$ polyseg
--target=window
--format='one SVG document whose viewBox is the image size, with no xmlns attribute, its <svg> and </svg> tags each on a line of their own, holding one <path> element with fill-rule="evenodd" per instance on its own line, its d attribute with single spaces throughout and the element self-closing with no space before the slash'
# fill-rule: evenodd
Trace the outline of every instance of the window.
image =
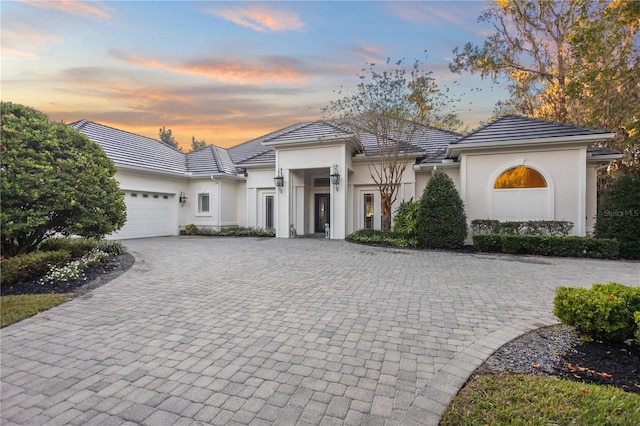
<svg viewBox="0 0 640 426">
<path fill-rule="evenodd" d="M 274 195 L 265 195 L 265 229 L 274 229 Z"/>
<path fill-rule="evenodd" d="M 198 196 L 198 213 L 210 213 L 210 194 L 206 193 L 199 193 Z"/>
<path fill-rule="evenodd" d="M 546 188 L 547 184 L 545 178 L 537 171 L 531 168 L 524 166 L 517 166 L 504 171 L 496 180 L 494 184 L 494 189 L 512 189 L 535 188 Z"/>
<path fill-rule="evenodd" d="M 374 215 L 374 198 L 373 194 L 365 193 L 364 196 L 364 229 L 374 229 L 374 221 L 373 223 Z"/>
</svg>

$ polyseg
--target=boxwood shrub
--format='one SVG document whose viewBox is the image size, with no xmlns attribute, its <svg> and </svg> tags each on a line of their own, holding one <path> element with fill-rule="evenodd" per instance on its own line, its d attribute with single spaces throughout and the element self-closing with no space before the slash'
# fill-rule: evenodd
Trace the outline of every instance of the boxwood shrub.
<svg viewBox="0 0 640 426">
<path fill-rule="evenodd" d="M 71 254 L 65 250 L 57 250 L 55 251 L 40 251 L 8 258 L 1 261 L 1 281 L 2 287 L 15 285 L 23 282 L 29 279 L 44 276 L 52 267 L 64 265 L 71 258 Z"/>
<path fill-rule="evenodd" d="M 636 312 L 634 313 L 636 329 L 635 335 L 635 338 L 636 344 L 640 345 L 640 312 Z"/>
<path fill-rule="evenodd" d="M 64 250 L 70 253 L 72 258 L 79 258 L 97 248 L 97 239 L 79 238 L 59 237 L 57 238 L 49 238 L 45 240 L 40 244 L 39 249 L 41 251 L 51 251 Z"/>
<path fill-rule="evenodd" d="M 640 311 L 640 288 L 629 287 L 616 283 L 594 284 L 591 289 L 565 287 L 561 286 L 557 288 L 554 300 L 554 313 L 563 323 L 574 326 L 578 331 L 594 338 L 618 342 L 632 339 L 638 335 L 638 325 L 637 318 Z"/>
<path fill-rule="evenodd" d="M 574 226 L 573 222 L 567 221 L 508 221 L 502 222 L 497 220 L 485 219 L 475 219 L 471 221 L 471 228 L 474 234 L 486 234 L 490 233 L 495 234 L 533 235 L 560 236 L 567 236 Z"/>
<path fill-rule="evenodd" d="M 416 248 L 418 245 L 417 238 L 408 236 L 404 234 L 391 232 L 387 233 L 379 230 L 363 229 L 354 232 L 345 238 L 349 241 L 373 245 L 406 248 Z"/>
<path fill-rule="evenodd" d="M 616 240 L 572 236 L 568 237 L 500 234 L 479 234 L 473 236 L 474 247 L 479 251 L 490 252 L 498 252 L 510 254 L 524 254 L 565 257 L 584 257 L 612 259 L 617 257 L 619 244 Z"/>
</svg>

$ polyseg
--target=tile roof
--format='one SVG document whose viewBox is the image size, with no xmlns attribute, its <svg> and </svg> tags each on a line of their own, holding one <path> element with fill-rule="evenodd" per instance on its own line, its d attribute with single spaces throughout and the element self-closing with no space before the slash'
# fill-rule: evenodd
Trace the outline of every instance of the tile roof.
<svg viewBox="0 0 640 426">
<path fill-rule="evenodd" d="M 187 175 L 187 164 L 184 153 L 157 140 L 89 121 L 81 120 L 69 125 L 83 133 L 91 140 L 97 143 L 102 147 L 109 158 L 118 166 L 122 166 L 174 174 Z"/>
<path fill-rule="evenodd" d="M 455 141 L 449 143 L 457 145 L 478 143 L 516 141 L 532 139 L 542 139 L 562 137 L 601 135 L 605 135 L 612 133 L 605 129 L 601 129 L 590 127 L 564 123 L 516 115 L 504 115 L 489 123 L 474 130 Z"/>
<path fill-rule="evenodd" d="M 236 174 L 236 170 L 235 166 L 231 160 L 228 153 L 225 149 L 210 145 L 198 150 L 186 153 L 187 171 L 193 175 L 203 175 L 218 174 L 222 173 L 227 174 Z"/>
</svg>

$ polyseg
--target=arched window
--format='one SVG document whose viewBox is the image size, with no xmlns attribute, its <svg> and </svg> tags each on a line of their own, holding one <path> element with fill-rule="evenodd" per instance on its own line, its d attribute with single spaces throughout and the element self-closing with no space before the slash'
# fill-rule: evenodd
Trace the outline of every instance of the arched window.
<svg viewBox="0 0 640 426">
<path fill-rule="evenodd" d="M 531 168 L 524 166 L 516 166 L 505 171 L 495 180 L 494 189 L 515 189 L 538 188 L 547 188 L 547 183 L 544 177 L 537 171 Z"/>
</svg>

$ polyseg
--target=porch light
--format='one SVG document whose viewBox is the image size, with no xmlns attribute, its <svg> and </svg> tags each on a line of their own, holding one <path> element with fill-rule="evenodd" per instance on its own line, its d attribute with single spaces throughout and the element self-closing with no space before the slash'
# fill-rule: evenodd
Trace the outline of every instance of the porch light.
<svg viewBox="0 0 640 426">
<path fill-rule="evenodd" d="M 280 192 L 282 192 L 282 188 L 284 185 L 284 178 L 282 174 L 282 169 L 281 167 L 278 171 L 278 175 L 274 177 L 274 180 L 275 186 L 279 188 L 280 190 Z"/>
<path fill-rule="evenodd" d="M 184 192 L 180 192 L 179 198 L 179 202 L 183 207 L 186 202 L 187 202 L 187 197 Z"/>
<path fill-rule="evenodd" d="M 335 165 L 333 167 L 333 172 L 330 176 L 331 182 L 335 187 L 336 191 L 338 191 L 338 189 L 340 181 L 340 175 L 338 171 L 338 167 L 339 166 Z"/>
</svg>

